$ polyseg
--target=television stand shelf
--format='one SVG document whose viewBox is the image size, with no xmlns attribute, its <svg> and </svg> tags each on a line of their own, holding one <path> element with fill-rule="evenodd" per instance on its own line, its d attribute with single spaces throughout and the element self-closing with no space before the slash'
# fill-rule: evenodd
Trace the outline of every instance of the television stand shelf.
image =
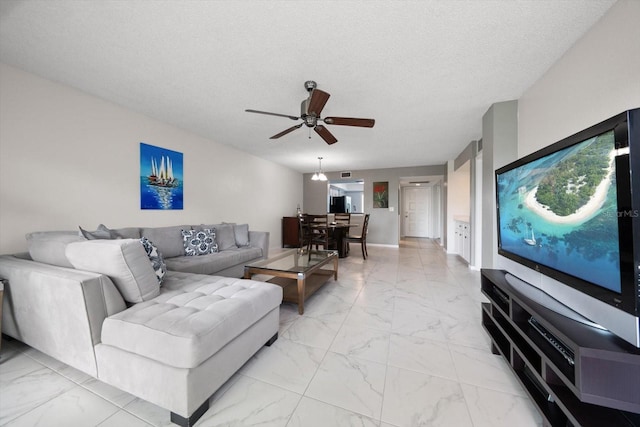
<svg viewBox="0 0 640 427">
<path fill-rule="evenodd" d="M 482 304 L 482 325 L 490 336 L 492 352 L 503 356 L 541 414 L 546 426 L 640 426 L 640 350 L 609 332 L 601 330 L 563 316 L 526 297 L 508 283 L 503 270 L 482 269 L 481 278 L 481 291 L 491 302 Z"/>
</svg>

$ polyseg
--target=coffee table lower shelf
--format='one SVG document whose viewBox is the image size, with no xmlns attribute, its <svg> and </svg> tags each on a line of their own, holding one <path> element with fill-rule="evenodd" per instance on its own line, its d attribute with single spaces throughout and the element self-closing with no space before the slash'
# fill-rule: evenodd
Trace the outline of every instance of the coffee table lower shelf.
<svg viewBox="0 0 640 427">
<path fill-rule="evenodd" d="M 335 273 L 330 270 L 319 270 L 310 275 L 305 278 L 304 293 L 304 298 L 300 298 L 298 290 L 298 283 L 297 279 L 281 277 L 275 277 L 267 281 L 283 287 L 283 301 L 298 304 L 299 312 L 302 315 L 304 311 L 304 305 L 299 303 L 305 301 L 327 282 Z"/>
<path fill-rule="evenodd" d="M 246 265 L 244 271 L 244 279 L 251 279 L 253 275 L 267 275 L 272 277 L 267 281 L 283 287 L 283 301 L 296 303 L 298 307 L 298 314 L 304 314 L 304 301 L 319 289 L 332 275 L 334 280 L 338 280 L 338 251 L 318 251 L 302 252 L 298 249 L 292 249 L 265 260 L 250 265 Z"/>
</svg>

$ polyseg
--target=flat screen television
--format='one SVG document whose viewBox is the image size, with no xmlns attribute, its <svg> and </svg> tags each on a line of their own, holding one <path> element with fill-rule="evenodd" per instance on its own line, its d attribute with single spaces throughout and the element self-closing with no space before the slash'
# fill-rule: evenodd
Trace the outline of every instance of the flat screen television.
<svg viewBox="0 0 640 427">
<path fill-rule="evenodd" d="M 495 174 L 498 230 L 498 254 L 529 269 L 526 281 L 585 318 L 603 327 L 640 348 L 640 108 L 617 115 L 498 169 Z"/>
</svg>

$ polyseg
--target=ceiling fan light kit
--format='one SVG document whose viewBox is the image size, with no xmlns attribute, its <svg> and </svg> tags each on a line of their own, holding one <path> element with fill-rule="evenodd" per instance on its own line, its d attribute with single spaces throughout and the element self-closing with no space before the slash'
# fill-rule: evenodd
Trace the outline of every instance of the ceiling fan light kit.
<svg viewBox="0 0 640 427">
<path fill-rule="evenodd" d="M 246 112 L 270 115 L 288 118 L 292 120 L 304 120 L 299 124 L 291 127 L 277 134 L 270 137 L 270 139 L 277 139 L 295 130 L 300 128 L 303 124 L 312 129 L 329 145 L 336 143 L 338 141 L 327 128 L 317 122 L 323 122 L 328 125 L 354 126 L 357 127 L 373 127 L 375 123 L 374 119 L 351 118 L 345 117 L 328 117 L 322 118 L 321 113 L 331 94 L 318 89 L 316 82 L 311 80 L 304 83 L 304 87 L 309 93 L 308 99 L 302 100 L 300 117 L 295 116 L 249 109 L 245 110 Z"/>
</svg>

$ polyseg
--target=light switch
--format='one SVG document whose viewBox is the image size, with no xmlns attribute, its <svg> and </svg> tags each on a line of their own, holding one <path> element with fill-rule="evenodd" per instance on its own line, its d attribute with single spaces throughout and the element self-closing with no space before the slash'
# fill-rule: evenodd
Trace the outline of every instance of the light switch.
<svg viewBox="0 0 640 427">
<path fill-rule="evenodd" d="M 390 212 L 394 212 L 395 208 L 392 206 L 391 206 L 388 208 Z"/>
</svg>

